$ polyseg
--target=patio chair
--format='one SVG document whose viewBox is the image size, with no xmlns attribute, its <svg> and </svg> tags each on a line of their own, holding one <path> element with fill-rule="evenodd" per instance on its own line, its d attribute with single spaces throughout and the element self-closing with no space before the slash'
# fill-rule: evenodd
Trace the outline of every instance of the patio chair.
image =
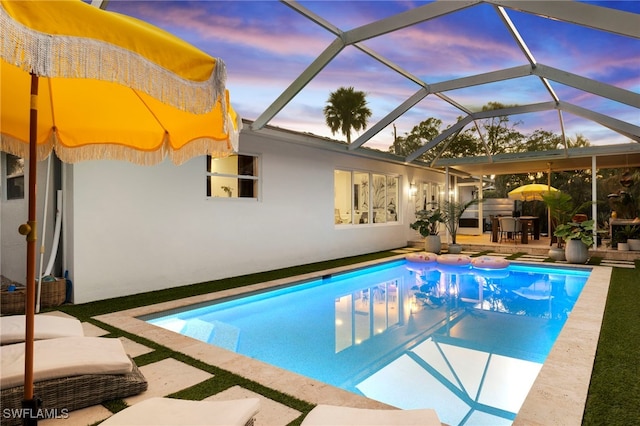
<svg viewBox="0 0 640 426">
<path fill-rule="evenodd" d="M 441 423 L 434 409 L 414 409 L 410 410 L 388 409 L 374 409 L 354 408 L 341 406 L 325 405 L 318 405 L 310 411 L 301 424 L 303 426 L 386 426 L 390 425 L 411 426 L 441 426 Z"/>
<path fill-rule="evenodd" d="M 84 334 L 81 322 L 75 318 L 71 318 L 42 314 L 35 315 L 34 326 L 34 339 L 38 340 L 65 337 L 82 337 Z M 0 317 L 0 345 L 10 344 L 24 342 L 25 336 L 25 329 L 26 315 L 16 315 Z"/>
<path fill-rule="evenodd" d="M 140 402 L 117 413 L 100 424 L 104 426 L 171 426 L 175 425 L 206 426 L 252 426 L 254 422 L 254 417 L 260 409 L 260 402 L 258 398 L 251 398 L 223 401 L 197 401 L 155 397 Z"/>
<path fill-rule="evenodd" d="M 517 237 L 521 232 L 518 228 L 519 222 L 516 218 L 510 217 L 499 217 L 500 227 L 500 244 L 506 236 L 506 240 L 513 238 L 514 242 L 517 242 Z"/>
</svg>

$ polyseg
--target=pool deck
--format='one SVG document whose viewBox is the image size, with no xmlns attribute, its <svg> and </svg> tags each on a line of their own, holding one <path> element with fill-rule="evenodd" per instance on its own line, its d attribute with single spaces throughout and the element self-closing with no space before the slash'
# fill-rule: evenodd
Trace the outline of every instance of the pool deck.
<svg viewBox="0 0 640 426">
<path fill-rule="evenodd" d="M 208 364 L 250 379 L 265 386 L 313 404 L 329 404 L 371 408 L 391 408 L 384 404 L 264 363 L 149 324 L 137 317 L 250 292 L 286 285 L 301 280 L 393 260 L 393 257 L 384 259 L 278 280 L 97 316 L 95 320 L 148 340 Z M 595 266 L 587 283 L 530 392 L 515 420 L 513 425 L 580 425 L 587 395 L 612 268 L 607 266 Z M 212 374 L 180 362 L 172 357 L 158 362 L 142 366 L 141 370 L 149 382 L 149 389 L 142 394 L 124 400 L 131 405 L 153 396 L 165 396 L 212 378 Z M 206 399 L 221 400 L 254 397 L 261 398 L 261 408 L 256 418 L 256 425 L 284 426 L 301 416 L 299 411 L 244 388 L 235 386 Z M 70 413 L 69 419 L 40 421 L 43 426 L 58 424 L 68 426 L 93 424 L 108 417 L 112 414 L 104 407 L 99 405 Z M 153 350 L 139 343 L 122 338 L 127 352 L 134 357 Z M 85 324 L 85 334 L 90 335 L 104 335 L 108 333 L 92 324 Z M 534 263 L 539 262 L 546 256 L 533 253 L 517 260 Z M 465 244 L 467 255 L 488 250 Z M 398 250 L 397 259 L 417 248 L 408 247 Z M 619 266 L 631 268 L 628 261 L 622 259 Z"/>
</svg>

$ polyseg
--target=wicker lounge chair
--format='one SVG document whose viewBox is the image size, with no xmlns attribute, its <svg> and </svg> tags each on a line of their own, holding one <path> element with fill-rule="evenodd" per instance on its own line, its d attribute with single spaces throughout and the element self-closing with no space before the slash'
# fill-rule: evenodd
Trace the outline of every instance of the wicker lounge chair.
<svg viewBox="0 0 640 426">
<path fill-rule="evenodd" d="M 154 397 L 138 403 L 119 412 L 104 421 L 100 426 L 170 426 L 174 425 L 207 426 L 252 426 L 260 405 L 258 398 L 251 398 L 222 401 L 196 401 Z"/>
<path fill-rule="evenodd" d="M 411 410 L 375 409 L 354 408 L 341 406 L 325 405 L 319 405 L 312 409 L 302 422 L 302 426 L 386 426 L 390 425 L 407 426 L 441 426 L 441 423 L 435 411 L 431 409 L 415 409 Z"/>
<path fill-rule="evenodd" d="M 77 319 L 43 314 L 35 315 L 34 330 L 34 339 L 38 340 L 65 337 L 82 337 L 84 334 L 81 322 Z M 0 316 L 0 344 L 3 345 L 24 342 L 25 332 L 25 315 Z"/>
<path fill-rule="evenodd" d="M 63 416 L 72 411 L 101 403 L 105 401 L 135 395 L 146 390 L 148 385 L 146 380 L 131 358 L 126 355 L 119 340 L 87 337 L 74 337 L 35 341 L 34 346 L 35 353 L 34 374 L 34 394 L 42 401 L 41 412 L 44 416 Z M 24 344 L 19 343 L 0 347 L 0 355 L 3 363 L 2 386 L 0 400 L 3 411 L 2 425 L 22 425 L 24 415 L 20 411 L 24 395 L 23 376 L 16 372 L 24 362 L 19 358 L 20 350 L 24 351 Z"/>
</svg>

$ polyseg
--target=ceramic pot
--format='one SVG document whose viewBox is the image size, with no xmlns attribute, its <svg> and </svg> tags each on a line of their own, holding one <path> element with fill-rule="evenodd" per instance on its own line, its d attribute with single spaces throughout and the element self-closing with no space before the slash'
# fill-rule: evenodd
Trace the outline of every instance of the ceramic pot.
<svg viewBox="0 0 640 426">
<path fill-rule="evenodd" d="M 618 251 L 629 251 L 629 244 L 625 242 L 626 243 L 619 242 L 618 244 L 617 242 L 617 247 Z"/>
<path fill-rule="evenodd" d="M 550 247 L 548 254 L 549 258 L 550 258 L 556 261 L 562 261 L 566 260 L 565 255 L 565 251 L 563 248 L 553 247 L 551 249 Z"/>
<path fill-rule="evenodd" d="M 441 240 L 439 235 L 430 235 L 425 238 L 425 251 L 437 254 L 440 254 L 441 250 Z"/>
<path fill-rule="evenodd" d="M 453 254 L 458 254 L 462 252 L 462 246 L 459 244 L 449 244 L 448 249 L 448 253 Z"/>
<path fill-rule="evenodd" d="M 588 259 L 588 248 L 582 241 L 575 239 L 577 240 L 570 240 L 566 241 L 565 254 L 566 259 L 568 263 L 580 264 L 584 264 Z"/>
<path fill-rule="evenodd" d="M 640 251 L 640 239 L 629 239 L 628 238 L 627 243 L 629 247 L 629 250 L 638 251 Z"/>
</svg>

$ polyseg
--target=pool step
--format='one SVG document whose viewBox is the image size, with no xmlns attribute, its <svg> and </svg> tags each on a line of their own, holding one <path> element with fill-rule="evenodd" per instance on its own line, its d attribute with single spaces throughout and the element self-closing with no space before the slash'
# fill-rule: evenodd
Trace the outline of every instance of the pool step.
<svg viewBox="0 0 640 426">
<path fill-rule="evenodd" d="M 200 319 L 189 319 L 182 329 L 181 334 L 191 337 L 204 342 L 210 343 L 215 345 L 236 352 L 239 340 L 240 330 L 238 327 L 215 320 L 211 322 L 204 321 Z"/>
</svg>

